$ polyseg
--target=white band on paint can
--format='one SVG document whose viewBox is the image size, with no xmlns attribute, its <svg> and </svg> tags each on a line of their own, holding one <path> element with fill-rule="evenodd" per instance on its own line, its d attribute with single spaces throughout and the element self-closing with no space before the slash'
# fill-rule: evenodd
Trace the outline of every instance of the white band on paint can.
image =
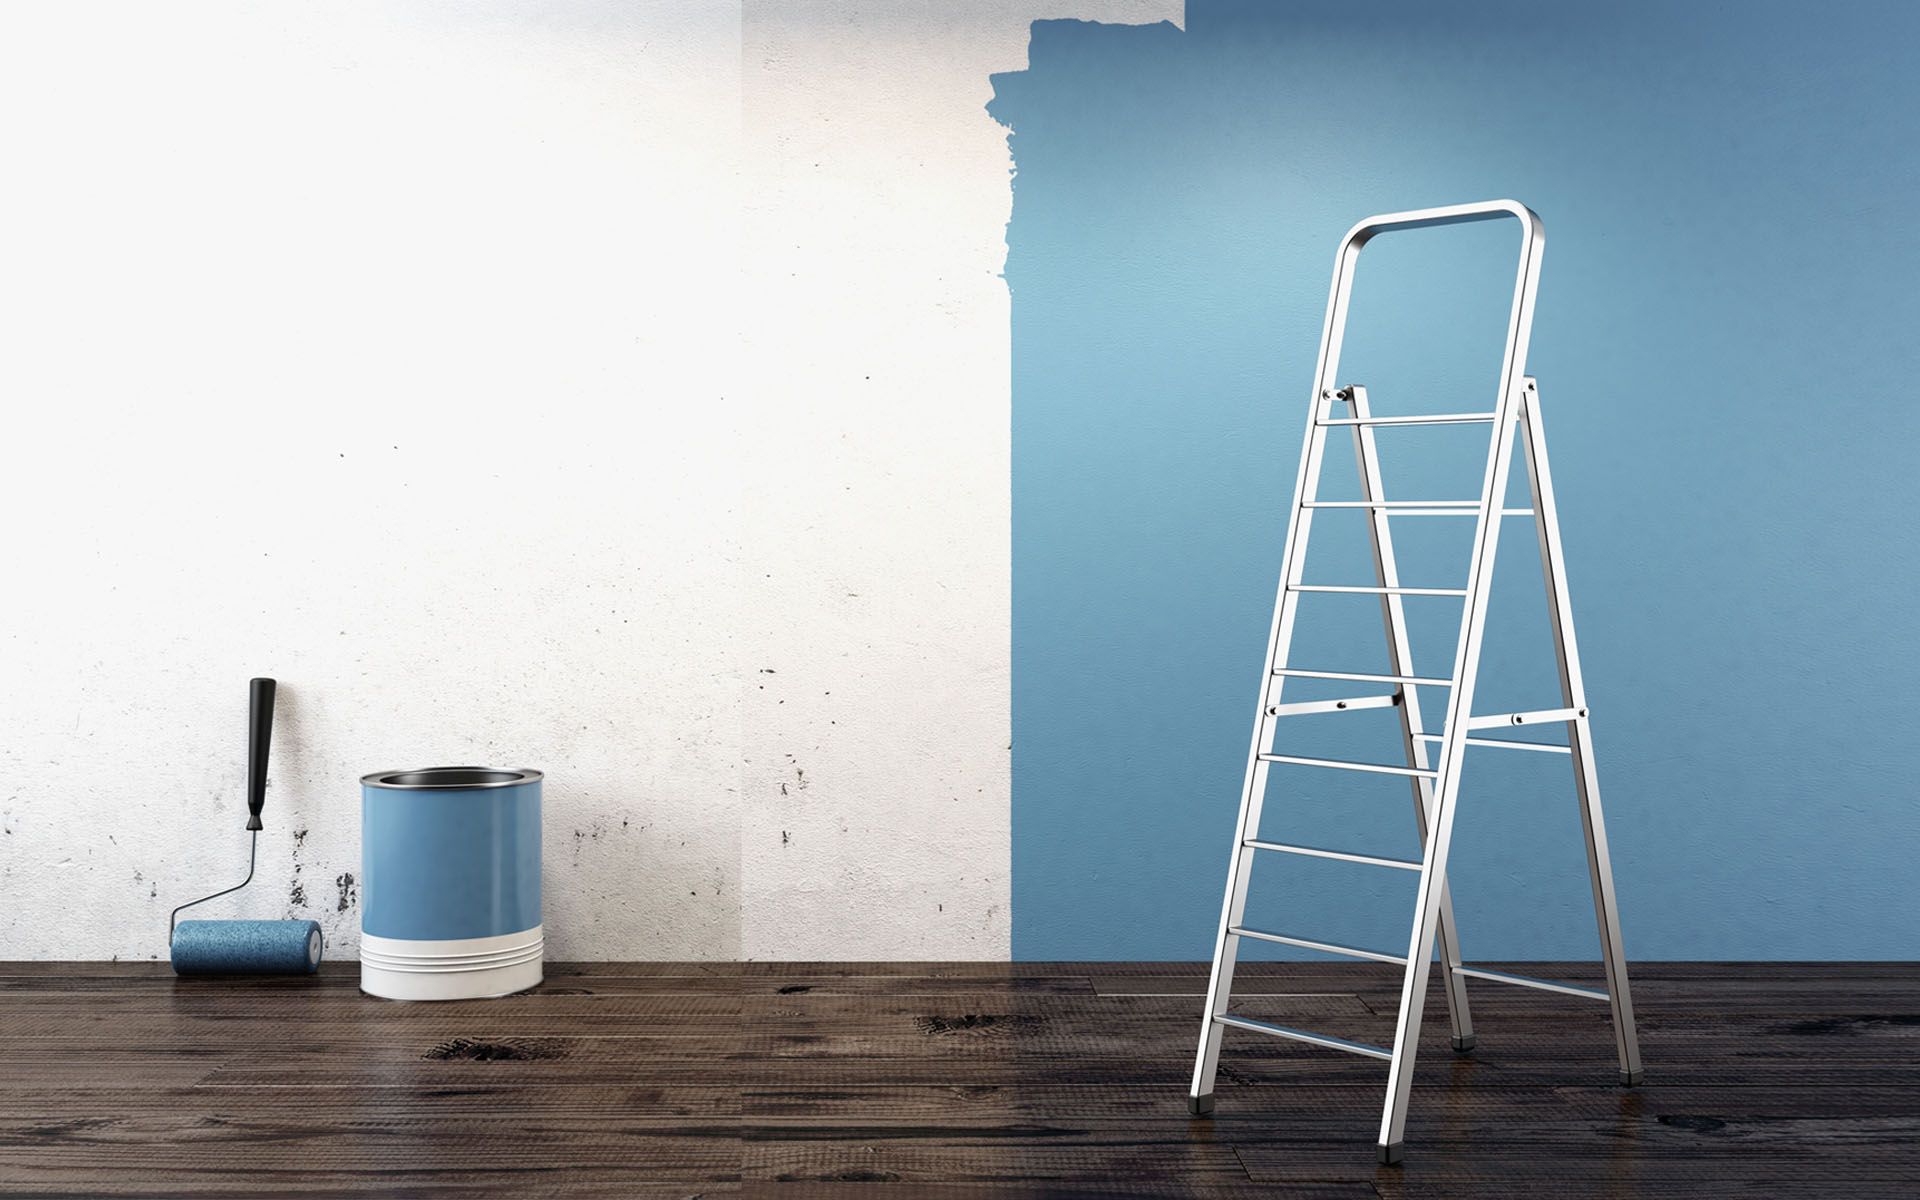
<svg viewBox="0 0 1920 1200">
<path fill-rule="evenodd" d="M 496 936 L 445 940 L 394 939 L 363 933 L 361 941 L 361 990 L 371 996 L 398 1000 L 440 1000 L 490 998 L 512 994 L 535 986 L 543 980 L 543 925 L 528 930 Z"/>
</svg>

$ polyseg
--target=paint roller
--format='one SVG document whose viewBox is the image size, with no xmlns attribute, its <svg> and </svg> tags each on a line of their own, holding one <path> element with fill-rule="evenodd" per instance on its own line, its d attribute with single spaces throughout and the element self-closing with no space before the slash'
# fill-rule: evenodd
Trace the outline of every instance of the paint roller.
<svg viewBox="0 0 1920 1200">
<path fill-rule="evenodd" d="M 247 876 L 237 885 L 179 906 L 170 916 L 169 937 L 172 967 L 179 975 L 312 974 L 318 970 L 324 941 L 318 923 L 311 920 L 178 920 L 181 911 L 243 889 L 253 878 L 264 798 L 276 684 L 272 678 L 254 678 L 249 684 L 248 815 L 246 829 L 251 833 Z"/>
</svg>

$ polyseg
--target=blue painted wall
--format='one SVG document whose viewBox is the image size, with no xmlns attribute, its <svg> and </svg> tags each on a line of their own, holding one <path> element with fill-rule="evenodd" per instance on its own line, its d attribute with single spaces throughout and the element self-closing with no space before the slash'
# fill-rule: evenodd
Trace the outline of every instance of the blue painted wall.
<svg viewBox="0 0 1920 1200">
<path fill-rule="evenodd" d="M 1028 72 L 998 77 L 991 112 L 1011 128 L 1017 170 L 1008 273 L 1014 304 L 1014 952 L 1019 959 L 1195 959 L 1210 952 L 1333 246 L 1353 219 L 1373 212 L 1512 195 L 1539 210 L 1549 233 L 1531 365 L 1545 400 L 1629 953 L 1636 958 L 1915 958 L 1920 813 L 1911 701 L 1920 661 L 1913 620 L 1920 485 L 1915 349 L 1920 322 L 1920 77 L 1910 68 L 1920 7 L 1904 3 L 1191 3 L 1187 29 L 1038 23 Z M 1514 238 L 1508 225 L 1377 242 L 1363 265 L 1346 380 L 1369 384 L 1379 410 L 1488 408 Z M 1455 895 L 1470 957 L 1592 958 L 1595 950 L 1576 815 L 1563 757 L 1485 752 L 1471 758 L 1456 842 Z M 1267 858 L 1259 866 L 1250 921 L 1390 948 L 1405 939 L 1410 875 Z M 1410 799 L 1398 780 L 1277 776 L 1266 833 L 1391 852 L 1414 848 Z M 1504 539 L 1481 711 L 1554 702 L 1530 528 Z M 1384 666 L 1375 609 L 1336 602 L 1306 621 L 1295 662 Z M 1456 439 L 1388 449 L 1389 494 L 1472 495 L 1476 452 Z M 1408 582 L 1462 577 L 1465 530 L 1407 532 Z M 1364 582 L 1359 529 L 1320 525 L 1311 575 Z M 1415 617 L 1422 669 L 1447 670 L 1457 616 L 1427 607 Z M 1367 713 L 1302 744 L 1392 754 L 1391 724 L 1363 725 Z"/>
</svg>

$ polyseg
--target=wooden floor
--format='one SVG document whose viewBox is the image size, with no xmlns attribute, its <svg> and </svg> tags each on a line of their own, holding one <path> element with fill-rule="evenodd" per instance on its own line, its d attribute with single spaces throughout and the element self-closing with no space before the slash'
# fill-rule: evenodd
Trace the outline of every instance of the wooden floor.
<svg viewBox="0 0 1920 1200">
<path fill-rule="evenodd" d="M 1480 1047 L 1470 1058 L 1452 1055 L 1438 995 L 1430 1004 L 1403 1167 L 1377 1167 L 1374 1146 L 1385 1064 L 1230 1031 L 1213 1120 L 1192 1120 L 1185 1106 L 1202 968 L 1183 964 L 554 964 L 537 992 L 495 1001 L 406 1006 L 359 996 L 354 964 L 329 967 L 317 980 L 178 981 L 158 964 L 0 964 L 0 1193 L 44 1195 L 239 1196 L 1120 1196 L 1652 1196 L 1920 1196 L 1920 965 L 1641 965 L 1634 978 L 1648 1078 L 1643 1088 L 1619 1088 L 1604 1004 L 1489 984 L 1472 985 Z M 1398 977 L 1372 965 L 1244 965 L 1239 1011 L 1350 1038 L 1386 1040 Z"/>
</svg>

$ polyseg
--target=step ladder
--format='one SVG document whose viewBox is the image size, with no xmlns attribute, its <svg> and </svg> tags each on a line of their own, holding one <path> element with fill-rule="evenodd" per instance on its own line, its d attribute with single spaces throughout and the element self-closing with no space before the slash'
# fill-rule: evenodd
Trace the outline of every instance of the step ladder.
<svg viewBox="0 0 1920 1200">
<path fill-rule="evenodd" d="M 1339 245 L 1287 538 L 1190 1095 L 1190 1110 L 1201 1117 L 1212 1112 L 1219 1054 L 1228 1028 L 1276 1036 L 1390 1063 L 1378 1149 L 1382 1164 L 1401 1162 L 1412 1077 L 1431 964 L 1438 950 L 1456 1052 L 1470 1052 L 1475 1042 L 1464 981 L 1471 979 L 1522 986 L 1610 1003 L 1622 1082 L 1636 1085 L 1642 1074 L 1547 455 L 1537 386 L 1525 369 L 1544 234 L 1538 215 L 1512 200 L 1372 216 L 1352 228 Z M 1607 985 L 1604 991 L 1462 965 L 1445 872 L 1468 746 L 1567 754 L 1579 800 Z M 1378 235 L 1510 217 L 1521 225 L 1520 253 L 1496 406 L 1493 412 L 1421 416 L 1372 416 L 1365 388 L 1336 382 L 1354 273 L 1363 245 Z M 1398 1016 L 1391 1049 L 1229 1014 L 1233 975 L 1242 938 L 1405 966 Z M 1254 928 L 1243 921 L 1254 858 L 1267 853 L 1311 857 L 1416 873 L 1419 888 L 1404 956 Z M 1536 530 L 1561 684 L 1557 708 L 1475 716 L 1472 706 L 1500 521 L 1531 516 Z M 1410 781 L 1423 852 L 1419 861 L 1261 840 L 1261 814 L 1271 768 L 1281 764 L 1405 777 Z M 1376 430 L 1438 424 L 1487 424 L 1492 432 L 1481 495 L 1475 500 L 1388 500 L 1382 492 Z M 1378 596 L 1392 674 L 1296 668 L 1288 654 L 1301 594 L 1342 593 Z M 1289 717 L 1379 708 L 1397 709 L 1403 752 L 1401 763 L 1350 762 L 1274 752 L 1276 734 Z M 1403 587 L 1390 534 L 1393 519 L 1473 517 L 1476 528 L 1464 587 Z M 1308 586 L 1302 582 L 1311 525 L 1318 510 L 1364 509 L 1375 569 L 1372 585 Z M 1406 597 L 1453 597 L 1464 604 L 1452 672 L 1447 678 L 1416 675 L 1403 607 Z M 1316 496 L 1327 437 L 1343 428 L 1354 438 L 1361 500 L 1321 501 Z M 1289 679 L 1332 680 L 1371 685 L 1374 693 L 1338 700 L 1286 702 L 1281 695 Z M 1566 744 L 1473 737 L 1475 731 L 1556 725 L 1567 730 Z M 1505 506 L 1514 441 L 1522 447 L 1531 491 L 1531 508 Z M 1424 730 L 1419 695 L 1426 688 L 1448 689 L 1445 722 L 1438 735 Z"/>
</svg>

